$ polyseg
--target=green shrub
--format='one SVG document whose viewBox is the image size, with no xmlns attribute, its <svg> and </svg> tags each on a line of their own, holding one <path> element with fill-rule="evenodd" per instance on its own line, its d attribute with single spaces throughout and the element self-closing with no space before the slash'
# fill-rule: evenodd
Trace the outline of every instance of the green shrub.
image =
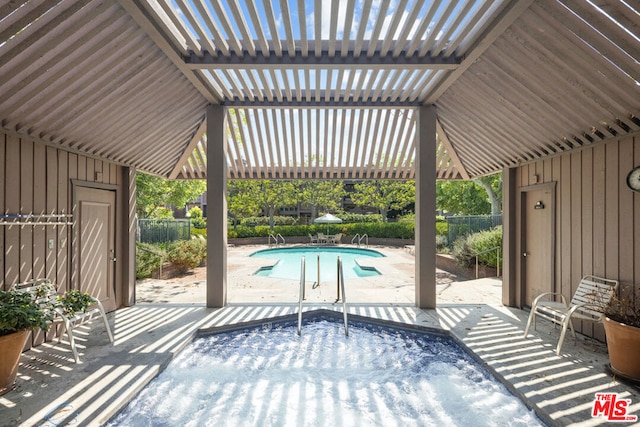
<svg viewBox="0 0 640 427">
<path fill-rule="evenodd" d="M 206 223 L 204 228 L 193 228 L 192 226 L 191 233 L 192 238 L 197 237 L 195 238 L 203 237 L 206 239 L 207 234 L 206 225 Z"/>
<path fill-rule="evenodd" d="M 268 234 L 276 233 L 267 225 L 261 225 L 255 227 L 255 232 L 257 236 L 262 237 L 267 237 L 270 235 Z"/>
<path fill-rule="evenodd" d="M 190 222 L 192 227 L 192 231 L 194 229 L 206 229 L 207 225 L 206 218 L 190 218 Z"/>
<path fill-rule="evenodd" d="M 186 241 L 176 241 L 169 244 L 167 249 L 168 259 L 176 268 L 180 272 L 185 272 L 198 266 L 203 262 L 206 257 L 206 241 L 202 239 L 197 238 Z"/>
<path fill-rule="evenodd" d="M 139 279 L 147 278 L 151 277 L 153 272 L 160 268 L 161 265 L 164 261 L 166 254 L 164 250 L 157 245 L 146 244 L 138 242 L 136 245 L 136 278 Z"/>
<path fill-rule="evenodd" d="M 415 213 L 411 212 L 403 215 L 398 216 L 398 222 L 410 222 L 415 223 Z"/>
<path fill-rule="evenodd" d="M 239 226 L 234 229 L 229 229 L 227 233 L 227 238 L 236 238 L 267 237 L 271 234 L 280 234 L 285 237 L 292 236 L 306 236 L 310 234 L 324 233 L 333 234 L 341 233 L 352 236 L 357 233 L 361 235 L 366 234 L 370 237 L 408 239 L 414 239 L 414 223 L 397 222 L 393 223 L 372 222 L 370 223 L 355 223 L 323 224 L 279 226 L 275 226 L 273 231 L 267 226 L 259 226 L 255 227 Z"/>
<path fill-rule="evenodd" d="M 452 252 L 459 264 L 466 267 L 475 264 L 475 255 L 493 248 L 500 247 L 499 251 L 490 251 L 478 257 L 479 263 L 493 268 L 497 267 L 497 257 L 499 252 L 502 263 L 502 227 L 499 226 L 492 229 L 472 234 L 468 236 L 457 239 L 454 243 Z"/>
<path fill-rule="evenodd" d="M 438 253 L 445 253 L 449 251 L 448 246 L 448 239 L 446 235 L 441 235 L 437 234 L 436 237 L 436 249 Z"/>
<path fill-rule="evenodd" d="M 203 213 L 201 208 L 196 206 L 189 209 L 188 214 L 188 216 L 192 219 L 199 218 L 203 218 Z"/>
<path fill-rule="evenodd" d="M 363 235 L 366 234 L 370 237 L 381 238 L 414 239 L 415 231 L 414 223 L 403 222 L 385 223 L 379 222 L 381 223 L 367 223 L 345 224 L 338 224 L 337 226 L 342 225 L 341 230 L 342 233 L 353 236 L 357 234 Z"/>
<path fill-rule="evenodd" d="M 435 227 L 436 225 L 436 235 L 439 236 L 443 236 L 447 237 L 448 235 L 448 223 L 446 222 L 436 222 Z"/>
<path fill-rule="evenodd" d="M 309 226 L 305 225 L 284 225 L 280 226 L 274 227 L 273 234 L 280 234 L 283 236 L 305 236 L 309 231 Z"/>
<path fill-rule="evenodd" d="M 343 224 L 348 223 L 373 223 L 382 222 L 382 216 L 379 214 L 362 214 L 348 213 L 340 213 L 336 215 L 341 219 Z"/>
<path fill-rule="evenodd" d="M 243 226 L 255 227 L 258 226 L 270 226 L 270 221 L 268 216 L 260 216 L 258 217 L 251 217 L 245 218 L 240 221 L 240 225 Z M 287 225 L 295 225 L 297 222 L 297 218 L 293 216 L 274 216 L 274 226 Z"/>
</svg>

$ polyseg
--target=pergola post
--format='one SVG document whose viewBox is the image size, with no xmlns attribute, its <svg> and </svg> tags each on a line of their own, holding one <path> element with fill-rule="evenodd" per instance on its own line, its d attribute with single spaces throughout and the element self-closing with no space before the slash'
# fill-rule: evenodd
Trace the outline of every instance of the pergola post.
<svg viewBox="0 0 640 427">
<path fill-rule="evenodd" d="M 511 307 L 518 306 L 516 298 L 517 292 L 516 283 L 517 245 L 516 232 L 517 234 L 516 219 L 516 168 L 505 168 L 502 173 L 503 187 L 503 244 L 502 301 L 503 305 Z"/>
<path fill-rule="evenodd" d="M 415 183 L 416 187 L 415 248 L 415 294 L 416 305 L 421 308 L 436 308 L 436 245 L 435 241 L 436 183 L 436 167 L 435 163 L 436 143 L 436 108 L 432 105 L 420 107 L 418 117 L 418 138 L 416 146 L 416 176 Z"/>
<path fill-rule="evenodd" d="M 227 187 L 226 176 L 226 163 L 224 129 L 224 107 L 211 105 L 207 109 L 207 126 L 206 130 L 207 144 L 207 246 L 206 303 L 207 307 L 222 307 L 226 304 L 227 282 L 227 212 L 226 191 Z"/>
<path fill-rule="evenodd" d="M 136 266 L 136 237 L 137 229 L 136 206 L 136 176 L 137 172 L 135 168 L 131 167 L 123 167 L 121 179 L 123 183 L 120 198 L 122 209 L 121 213 L 122 217 L 121 223 L 122 243 L 121 254 L 117 257 L 123 260 L 121 264 L 122 271 L 121 276 L 122 283 L 121 292 L 121 304 L 126 307 L 133 306 L 135 302 Z"/>
</svg>

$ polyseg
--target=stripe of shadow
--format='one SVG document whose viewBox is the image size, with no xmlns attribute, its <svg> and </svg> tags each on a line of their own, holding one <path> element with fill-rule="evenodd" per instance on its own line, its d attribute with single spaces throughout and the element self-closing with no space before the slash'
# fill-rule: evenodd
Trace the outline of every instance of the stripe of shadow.
<svg viewBox="0 0 640 427">
<path fill-rule="evenodd" d="M 64 412 L 69 414 L 67 416 L 57 413 L 56 422 L 60 425 L 66 425 L 72 422 L 76 423 L 83 406 L 92 402 L 92 398 L 101 394 L 108 390 L 107 386 L 116 380 L 118 376 L 124 375 L 126 371 L 124 371 L 111 380 L 102 379 L 108 377 L 115 371 L 124 369 L 121 367 L 107 366 L 103 366 L 87 377 L 83 379 L 69 390 L 56 399 L 41 410 L 26 421 L 26 425 L 38 425 L 52 416 L 52 411 L 58 410 L 66 405 L 68 409 Z M 82 397 L 82 401 L 77 400 Z M 93 389 L 93 393 L 89 392 Z"/>
</svg>

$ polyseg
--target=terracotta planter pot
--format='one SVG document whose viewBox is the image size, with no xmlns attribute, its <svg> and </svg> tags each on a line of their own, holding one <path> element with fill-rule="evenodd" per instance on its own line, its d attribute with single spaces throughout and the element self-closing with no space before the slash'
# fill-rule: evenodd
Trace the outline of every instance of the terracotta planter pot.
<svg viewBox="0 0 640 427">
<path fill-rule="evenodd" d="M 30 332 L 29 329 L 0 337 L 0 396 L 12 389 L 17 375 L 20 356 Z"/>
<path fill-rule="evenodd" d="M 611 369 L 616 375 L 636 381 L 640 381 L 640 328 L 633 327 L 610 319 L 606 316 L 604 323 L 607 345 L 610 361 Z"/>
</svg>

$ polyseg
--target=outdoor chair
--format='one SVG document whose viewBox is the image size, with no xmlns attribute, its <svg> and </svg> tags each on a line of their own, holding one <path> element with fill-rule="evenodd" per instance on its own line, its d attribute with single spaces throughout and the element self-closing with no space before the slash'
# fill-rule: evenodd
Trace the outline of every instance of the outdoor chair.
<svg viewBox="0 0 640 427">
<path fill-rule="evenodd" d="M 340 243 L 343 234 L 339 233 L 338 234 L 331 236 L 328 242 L 329 243 L 333 244 L 337 244 Z"/>
<path fill-rule="evenodd" d="M 562 294 L 550 292 L 541 294 L 534 299 L 524 334 L 525 339 L 532 324 L 536 329 L 536 316 L 540 316 L 561 326 L 560 336 L 555 353 L 559 356 L 568 327 L 575 338 L 575 331 L 571 320 L 575 319 L 593 322 L 603 322 L 603 309 L 610 302 L 618 288 L 619 281 L 588 275 L 582 278 L 570 303 L 566 304 L 566 299 Z M 561 301 L 545 300 L 560 295 Z"/>
<path fill-rule="evenodd" d="M 63 329 L 58 336 L 58 342 L 59 344 L 65 331 L 66 331 L 74 358 L 75 363 L 79 363 L 79 357 L 75 342 L 73 331 L 75 327 L 90 321 L 93 315 L 98 315 L 102 317 L 110 342 L 113 344 L 114 340 L 103 305 L 97 298 L 92 297 L 93 304 L 89 306 L 85 312 L 81 311 L 77 312 L 72 315 L 65 314 L 61 308 L 54 308 L 52 314 L 54 327 L 57 324 L 61 324 Z M 23 292 L 28 292 L 34 295 L 35 301 L 47 310 L 51 310 L 50 307 L 56 304 L 58 296 L 55 285 L 47 279 L 36 279 L 16 284 L 11 288 Z"/>
<path fill-rule="evenodd" d="M 325 243 L 325 245 L 328 241 L 328 239 L 326 235 L 322 233 L 317 233 L 317 242 L 320 243 Z"/>
<path fill-rule="evenodd" d="M 318 242 L 318 236 L 314 236 L 310 234 L 308 234 L 308 235 L 310 239 L 310 243 L 311 245 L 319 243 Z"/>
</svg>

